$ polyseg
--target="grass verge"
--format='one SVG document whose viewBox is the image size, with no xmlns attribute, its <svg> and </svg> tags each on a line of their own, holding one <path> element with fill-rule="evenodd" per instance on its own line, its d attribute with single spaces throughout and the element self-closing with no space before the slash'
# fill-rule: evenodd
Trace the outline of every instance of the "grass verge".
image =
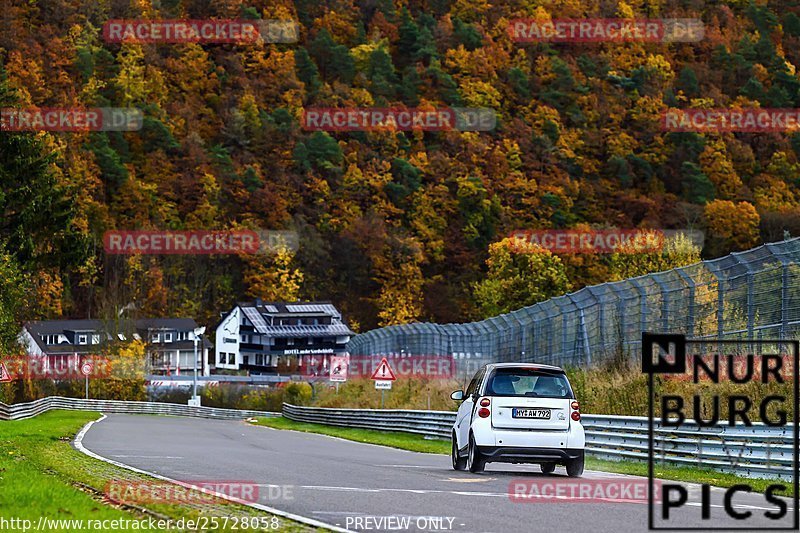
<svg viewBox="0 0 800 533">
<path fill-rule="evenodd" d="M 35 528 L 40 516 L 52 520 L 127 520 L 168 519 L 184 521 L 217 518 L 217 523 L 201 529 L 208 531 L 248 531 L 242 525 L 242 518 L 263 517 L 271 520 L 274 516 L 246 506 L 226 502 L 210 503 L 148 504 L 132 506 L 116 504 L 103 496 L 108 481 L 164 483 L 148 476 L 136 473 L 92 458 L 74 449 L 70 444 L 76 433 L 87 423 L 100 417 L 96 412 L 52 411 L 28 420 L 0 422 L 0 518 L 30 520 Z M 313 531 L 316 529 L 275 516 L 280 531 L 293 532 Z M 74 531 L 80 529 L 78 525 L 62 522 L 45 524 L 45 531 Z M 172 530 L 183 531 L 201 530 L 200 522 L 195 527 L 185 527 Z M 139 531 L 163 531 L 142 526 Z M 274 531 L 266 526 L 262 531 Z"/>
<path fill-rule="evenodd" d="M 258 418 L 255 424 L 274 428 L 322 434 L 359 442 L 375 444 L 417 452 L 444 454 L 450 454 L 451 444 L 449 440 L 427 439 L 420 435 L 400 432 L 387 432 L 374 430 L 333 426 L 293 421 L 282 417 L 276 418 Z M 754 491 L 763 493 L 773 481 L 745 478 L 712 470 L 705 470 L 656 464 L 654 470 L 655 476 L 661 479 L 697 483 L 704 483 L 720 487 L 728 487 L 738 484 L 749 484 Z M 647 462 L 611 461 L 587 457 L 586 462 L 587 469 L 641 476 L 648 476 Z M 786 496 L 794 495 L 793 486 L 789 483 L 784 483 L 787 487 Z"/>
<path fill-rule="evenodd" d="M 450 442 L 438 439 L 426 439 L 420 435 L 411 433 L 395 432 L 387 432 L 365 429 L 331 426 L 293 421 L 282 417 L 258 418 L 254 424 L 273 428 L 323 434 L 358 442 L 375 444 L 417 452 L 443 454 L 450 454 Z"/>
</svg>

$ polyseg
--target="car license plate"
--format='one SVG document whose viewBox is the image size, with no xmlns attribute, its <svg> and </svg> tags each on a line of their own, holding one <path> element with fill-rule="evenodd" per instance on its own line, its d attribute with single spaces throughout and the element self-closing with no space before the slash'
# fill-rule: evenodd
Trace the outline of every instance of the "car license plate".
<svg viewBox="0 0 800 533">
<path fill-rule="evenodd" d="M 525 409 L 514 408 L 512 411 L 512 418 L 523 418 L 546 419 L 550 419 L 551 415 L 551 409 Z"/>
</svg>

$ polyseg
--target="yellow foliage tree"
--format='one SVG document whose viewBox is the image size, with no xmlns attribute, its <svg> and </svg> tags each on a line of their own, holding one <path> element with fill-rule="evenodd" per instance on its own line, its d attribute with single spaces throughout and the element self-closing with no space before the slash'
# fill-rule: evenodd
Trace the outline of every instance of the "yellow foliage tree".
<svg viewBox="0 0 800 533">
<path fill-rule="evenodd" d="M 735 203 L 728 200 L 714 200 L 706 205 L 704 212 L 710 237 L 715 241 L 714 251 L 720 253 L 743 250 L 756 246 L 759 241 L 759 228 L 760 218 L 754 206 L 748 202 Z"/>
<path fill-rule="evenodd" d="M 706 175 L 715 186 L 719 199 L 728 200 L 735 198 L 743 184 L 727 154 L 725 144 L 720 140 L 716 140 L 706 144 L 699 160 L 701 168 Z"/>
<path fill-rule="evenodd" d="M 408 323 L 418 320 L 422 312 L 422 296 L 423 278 L 419 265 L 411 262 L 400 265 L 397 274 L 384 280 L 378 298 L 379 314 L 379 326 L 385 326 Z"/>
<path fill-rule="evenodd" d="M 301 270 L 293 266 L 294 253 L 288 249 L 282 247 L 270 259 L 260 255 L 245 256 L 245 266 L 244 281 L 249 296 L 270 301 L 295 301 L 299 299 L 300 291 L 304 276 Z"/>
</svg>

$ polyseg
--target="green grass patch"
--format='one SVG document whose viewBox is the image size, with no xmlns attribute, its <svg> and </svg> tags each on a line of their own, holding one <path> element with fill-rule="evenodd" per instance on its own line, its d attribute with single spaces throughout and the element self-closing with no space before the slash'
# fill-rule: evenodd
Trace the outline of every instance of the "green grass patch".
<svg viewBox="0 0 800 533">
<path fill-rule="evenodd" d="M 421 435 L 410 433 L 381 431 L 365 429 L 333 426 L 292 421 L 283 417 L 275 417 L 273 418 L 259 418 L 254 424 L 280 429 L 317 433 L 353 441 L 380 445 L 417 452 L 444 454 L 450 454 L 450 440 L 426 439 Z"/>
<path fill-rule="evenodd" d="M 258 418 L 256 424 L 273 428 L 317 433 L 365 443 L 377 444 L 411 451 L 442 454 L 449 455 L 451 448 L 450 440 L 426 439 L 422 435 L 398 432 L 391 432 L 299 422 L 280 417 L 278 418 Z M 697 483 L 707 483 L 714 486 L 727 487 L 742 483 L 751 485 L 754 491 L 763 493 L 769 485 L 775 482 L 767 480 L 745 478 L 712 470 L 707 470 L 656 464 L 654 470 L 655 476 L 661 479 Z M 647 462 L 611 461 L 587 457 L 586 462 L 587 469 L 641 476 L 648 476 Z M 786 495 L 794 495 L 792 483 L 784 483 L 787 487 Z"/>
<path fill-rule="evenodd" d="M 183 504 L 146 504 L 137 509 L 113 504 L 101 498 L 107 484 L 111 480 L 135 482 L 163 482 L 92 458 L 72 448 L 71 443 L 76 433 L 87 423 L 100 417 L 97 412 L 51 411 L 28 420 L 0 422 L 0 516 L 7 519 L 16 518 L 31 520 L 35 528 L 40 515 L 50 519 L 82 519 L 101 520 L 110 519 L 145 520 L 150 516 L 177 520 L 182 518 L 195 520 L 202 517 L 230 518 L 227 526 L 204 531 L 236 531 L 233 519 L 260 516 L 269 519 L 273 516 L 246 506 L 225 502 L 199 505 Z M 279 517 L 281 532 L 308 532 L 316 529 Z M 45 527 L 49 531 L 73 531 L 73 527 Z M 237 531 L 246 531 L 240 523 Z"/>
<path fill-rule="evenodd" d="M 90 421 L 99 418 L 98 413 L 74 412 L 51 412 L 29 420 L 0 422 L 0 507 L 3 518 L 31 519 L 35 524 L 40 516 L 56 519 L 90 518 L 95 519 L 133 519 L 138 517 L 129 512 L 102 504 L 87 493 L 79 490 L 60 474 L 59 468 L 69 461 L 68 456 L 78 452 L 71 449 L 68 442 L 81 427 Z"/>
<path fill-rule="evenodd" d="M 700 469 L 668 465 L 663 465 L 656 463 L 654 467 L 654 476 L 660 479 L 696 483 L 700 484 L 705 483 L 714 486 L 726 488 L 738 484 L 749 484 L 755 492 L 763 493 L 768 487 L 776 482 L 771 480 L 747 478 L 708 469 Z M 599 459 L 591 457 L 587 457 L 585 465 L 588 469 L 648 477 L 648 466 L 646 462 L 621 461 L 612 461 Z M 794 495 L 794 488 L 792 482 L 782 482 L 786 487 L 786 491 L 781 495 L 790 496 Z"/>
</svg>

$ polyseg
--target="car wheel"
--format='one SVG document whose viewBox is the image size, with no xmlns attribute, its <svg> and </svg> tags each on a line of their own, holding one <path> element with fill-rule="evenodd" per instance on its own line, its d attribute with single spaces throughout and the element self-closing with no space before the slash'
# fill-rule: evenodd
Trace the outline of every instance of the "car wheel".
<svg viewBox="0 0 800 533">
<path fill-rule="evenodd" d="M 480 473 L 484 471 L 485 465 L 485 461 L 482 456 L 475 443 L 474 438 L 471 434 L 468 449 L 468 455 L 467 466 L 470 472 L 475 473 Z"/>
<path fill-rule="evenodd" d="M 465 470 L 467 465 L 467 458 L 459 457 L 458 453 L 458 449 L 457 440 L 455 434 L 452 434 L 452 447 L 451 454 L 452 466 L 454 470 L 461 471 Z"/>
<path fill-rule="evenodd" d="M 540 465 L 541 471 L 544 474 L 550 474 L 554 472 L 555 468 L 555 463 L 543 463 Z"/>
<path fill-rule="evenodd" d="M 582 451 L 578 458 L 568 460 L 566 464 L 566 468 L 568 476 L 573 477 L 579 477 L 583 474 L 584 468 L 584 454 Z"/>
</svg>

